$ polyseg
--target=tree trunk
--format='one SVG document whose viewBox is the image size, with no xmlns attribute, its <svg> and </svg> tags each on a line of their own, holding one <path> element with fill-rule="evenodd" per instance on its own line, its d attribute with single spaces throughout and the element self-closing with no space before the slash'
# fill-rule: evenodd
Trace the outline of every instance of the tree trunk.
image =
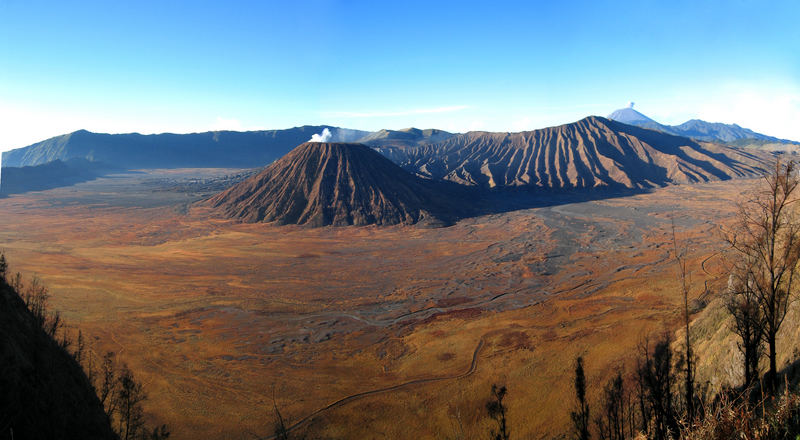
<svg viewBox="0 0 800 440">
<path fill-rule="evenodd" d="M 770 388 L 771 392 L 776 392 L 778 387 L 777 378 L 776 344 L 776 337 L 775 332 L 771 331 L 768 336 L 769 354 L 769 359 L 770 365 L 767 379 L 767 383 Z"/>
<path fill-rule="evenodd" d="M 749 387 L 753 382 L 754 373 L 751 369 L 753 353 L 749 343 L 745 342 L 745 346 L 744 373 L 745 379 L 744 383 L 745 387 Z"/>
</svg>

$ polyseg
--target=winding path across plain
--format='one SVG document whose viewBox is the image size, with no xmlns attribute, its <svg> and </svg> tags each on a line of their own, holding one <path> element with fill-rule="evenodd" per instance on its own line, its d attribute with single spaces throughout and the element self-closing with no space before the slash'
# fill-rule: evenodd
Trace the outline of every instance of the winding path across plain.
<svg viewBox="0 0 800 440">
<path fill-rule="evenodd" d="M 457 375 L 432 378 L 418 379 L 387 387 L 371 390 L 350 395 L 340 399 L 308 415 L 292 425 L 288 429 L 289 432 L 293 431 L 307 423 L 314 418 L 328 411 L 359 399 L 369 396 L 397 390 L 411 386 L 429 383 L 466 378 L 474 373 L 477 368 L 478 355 L 484 344 L 483 336 L 479 341 L 474 351 L 469 369 L 464 373 Z M 275 439 L 275 435 L 266 437 L 262 437 L 261 440 L 270 440 Z"/>
</svg>

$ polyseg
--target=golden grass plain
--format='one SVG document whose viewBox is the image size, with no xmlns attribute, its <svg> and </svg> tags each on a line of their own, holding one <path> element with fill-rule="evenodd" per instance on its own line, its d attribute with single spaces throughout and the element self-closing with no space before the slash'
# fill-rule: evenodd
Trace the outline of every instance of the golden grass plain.
<svg viewBox="0 0 800 440">
<path fill-rule="evenodd" d="M 575 356 L 585 356 L 592 398 L 617 368 L 632 369 L 636 346 L 644 337 L 678 327 L 681 299 L 671 249 L 671 217 L 675 218 L 681 240 L 689 243 L 693 298 L 701 295 L 704 282 L 722 276 L 714 257 L 722 245 L 717 227 L 733 217 L 736 201 L 753 180 L 673 186 L 633 196 L 542 207 L 466 219 L 448 228 L 430 229 L 403 226 L 308 228 L 237 223 L 211 218 L 201 208 L 184 209 L 196 194 L 158 194 L 159 203 L 137 203 L 151 197 L 134 176 L 0 199 L 0 243 L 16 271 L 40 277 L 50 288 L 52 305 L 91 339 L 96 351 L 113 350 L 143 381 L 148 394 L 147 415 L 152 422 L 170 424 L 175 439 L 225 439 L 272 435 L 272 396 L 291 423 L 346 397 L 418 380 L 438 379 L 357 398 L 312 417 L 297 430 L 313 438 L 456 438 L 461 431 L 470 438 L 486 436 L 490 427 L 483 413 L 492 383 L 508 385 L 509 425 L 517 438 L 549 438 L 566 433 L 572 403 L 572 373 Z M 135 201 L 122 203 L 117 191 L 135 193 Z"/>
</svg>

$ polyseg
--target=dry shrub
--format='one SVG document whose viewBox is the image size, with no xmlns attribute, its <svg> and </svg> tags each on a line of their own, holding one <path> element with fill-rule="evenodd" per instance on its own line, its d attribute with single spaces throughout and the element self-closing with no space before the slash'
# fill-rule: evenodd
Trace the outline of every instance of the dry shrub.
<svg viewBox="0 0 800 440">
<path fill-rule="evenodd" d="M 724 392 L 713 408 L 709 408 L 704 417 L 683 428 L 680 439 L 689 440 L 724 440 L 731 439 L 754 440 L 795 440 L 800 439 L 800 396 L 795 393 L 787 393 L 783 395 L 774 402 L 763 401 L 753 405 L 749 404 L 744 396 L 733 398 Z"/>
</svg>

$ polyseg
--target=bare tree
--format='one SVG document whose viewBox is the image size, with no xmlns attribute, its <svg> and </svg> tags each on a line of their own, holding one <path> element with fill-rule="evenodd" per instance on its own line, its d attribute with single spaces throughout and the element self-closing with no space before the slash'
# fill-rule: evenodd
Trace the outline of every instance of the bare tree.
<svg viewBox="0 0 800 440">
<path fill-rule="evenodd" d="M 690 284 L 686 258 L 687 248 L 679 246 L 675 228 L 674 218 L 672 221 L 672 234 L 674 258 L 678 271 L 680 280 L 683 299 L 683 312 L 685 331 L 684 374 L 684 395 L 686 410 L 686 416 L 690 419 L 694 417 L 695 413 L 695 380 L 694 357 L 693 351 L 691 346 L 690 331 L 690 318 L 688 298 L 689 294 Z"/>
<path fill-rule="evenodd" d="M 157 425 L 151 429 L 145 425 L 143 403 L 148 398 L 141 383 L 137 381 L 132 371 L 125 364 L 118 372 L 115 366 L 114 352 L 108 352 L 103 356 L 98 378 L 99 384 L 94 385 L 98 398 L 103 406 L 107 416 L 120 440 L 132 440 L 136 439 L 163 440 L 171 436 L 167 425 Z M 91 356 L 87 356 L 88 361 L 91 361 Z"/>
<path fill-rule="evenodd" d="M 117 409 L 118 400 L 117 399 L 117 378 L 114 365 L 114 352 L 107 352 L 104 356 L 101 366 L 100 377 L 101 382 L 98 396 L 102 404 L 109 419 L 113 419 Z"/>
<path fill-rule="evenodd" d="M 601 408 L 601 412 L 595 421 L 597 426 L 600 439 L 605 440 L 625 440 L 625 410 L 626 404 L 625 399 L 624 384 L 621 372 L 618 372 L 617 375 L 608 382 L 604 389 L 603 396 L 603 404 Z"/>
<path fill-rule="evenodd" d="M 777 391 L 777 360 L 776 337 L 786 315 L 790 301 L 796 292 L 795 276 L 800 255 L 800 225 L 797 221 L 793 204 L 797 199 L 798 178 L 794 162 L 783 163 L 776 161 L 774 171 L 764 177 L 764 184 L 758 193 L 748 202 L 740 204 L 737 225 L 726 238 L 732 250 L 742 259 L 753 263 L 747 265 L 749 269 L 747 279 L 751 281 L 756 300 L 763 318 L 764 331 L 763 335 L 769 351 L 769 369 L 766 379 L 769 390 Z"/>
<path fill-rule="evenodd" d="M 34 276 L 25 288 L 24 294 L 20 291 L 23 299 L 28 309 L 32 313 L 37 326 L 43 329 L 46 329 L 47 317 L 47 305 L 49 297 L 49 293 L 47 288 L 38 277 Z"/>
<path fill-rule="evenodd" d="M 625 395 L 625 399 L 627 403 L 625 411 L 625 420 L 627 420 L 628 438 L 633 438 L 637 429 L 637 425 L 636 414 L 637 404 L 633 394 L 632 390 L 628 390 Z"/>
<path fill-rule="evenodd" d="M 146 398 L 141 383 L 137 382 L 131 370 L 124 366 L 121 373 L 118 377 L 118 392 L 117 396 L 118 404 L 118 434 L 121 440 L 132 440 L 139 436 L 142 432 L 144 428 L 144 418 L 143 414 L 142 403 Z"/>
<path fill-rule="evenodd" d="M 46 338 L 39 338 L 46 343 L 55 343 L 66 354 L 72 357 L 79 366 L 83 368 L 90 385 L 96 394 L 112 426 L 117 425 L 116 434 L 120 439 L 129 440 L 138 439 L 162 440 L 169 437 L 170 433 L 166 425 L 157 426 L 151 430 L 145 428 L 142 402 L 146 399 L 142 384 L 135 380 L 133 372 L 125 366 L 119 374 L 115 369 L 113 352 L 109 352 L 104 355 L 98 378 L 93 358 L 93 352 L 88 350 L 82 331 L 78 331 L 77 343 L 72 338 L 59 312 L 48 310 L 49 291 L 39 278 L 33 277 L 26 286 L 19 272 L 13 277 L 4 280 L 19 294 L 32 318 L 33 324 L 41 329 Z M 0 269 L 7 272 L 7 262 L 0 252 Z M 0 415 L 0 425 L 5 421 Z M 70 347 L 77 344 L 73 352 Z M 56 338 L 60 331 L 60 338 Z"/>
<path fill-rule="evenodd" d="M 0 252 L 0 281 L 1 281 L 5 282 L 6 280 L 8 265 L 4 252 Z"/>
<path fill-rule="evenodd" d="M 82 366 L 86 374 L 90 384 L 96 395 L 97 393 L 97 389 L 96 382 L 97 374 L 95 362 L 94 357 L 94 353 L 90 350 L 82 356 L 83 363 Z"/>
<path fill-rule="evenodd" d="M 58 310 L 53 312 L 49 311 L 49 300 L 50 296 L 48 288 L 38 277 L 34 276 L 27 286 L 23 284 L 21 275 L 18 272 L 15 277 L 10 280 L 12 288 L 17 291 L 32 315 L 34 323 L 46 333 L 52 340 L 56 340 L 59 345 L 62 349 L 67 350 L 72 343 L 71 339 Z M 62 328 L 61 340 L 57 339 L 57 335 Z"/>
<path fill-rule="evenodd" d="M 754 384 L 759 375 L 758 365 L 762 354 L 762 344 L 764 324 L 763 319 L 753 285 L 751 262 L 743 259 L 735 264 L 731 272 L 725 302 L 726 307 L 733 319 L 733 330 L 740 339 L 737 345 L 743 356 L 744 386 L 748 387 Z"/>
<path fill-rule="evenodd" d="M 648 340 L 646 340 L 639 345 L 640 355 L 637 359 L 636 376 L 635 375 L 637 389 L 636 389 L 638 397 L 640 418 L 640 424 L 639 428 L 641 432 L 649 432 L 650 423 L 649 423 L 652 417 L 652 410 L 649 403 L 645 378 L 646 370 L 645 366 L 647 357 L 647 352 L 649 344 Z"/>
<path fill-rule="evenodd" d="M 17 271 L 14 276 L 9 278 L 7 276 L 6 280 L 9 285 L 21 296 L 23 296 L 23 289 L 24 285 L 21 273 Z"/>
<path fill-rule="evenodd" d="M 641 399 L 647 401 L 642 403 L 642 408 L 647 410 L 643 414 L 643 419 L 652 419 L 648 431 L 654 440 L 665 440 L 678 433 L 678 418 L 675 410 L 673 390 L 675 379 L 672 369 L 672 355 L 669 334 L 665 333 L 662 339 L 658 341 L 651 353 L 646 343 L 640 347 L 641 358 L 638 364 L 639 368 L 638 375 L 640 381 Z"/>
<path fill-rule="evenodd" d="M 79 365 L 83 366 L 85 358 L 84 359 L 85 352 L 84 354 L 85 348 L 85 341 L 82 334 L 82 332 L 79 328 L 75 351 L 73 353 L 73 357 Z M 87 372 L 87 378 L 89 375 L 88 370 Z"/>
<path fill-rule="evenodd" d="M 282 415 L 278 407 L 275 397 L 275 392 L 273 387 L 273 407 L 275 416 L 274 429 L 274 438 L 277 440 L 289 440 L 289 430 L 287 422 Z"/>
<path fill-rule="evenodd" d="M 491 435 L 491 440 L 509 440 L 510 436 L 510 433 L 508 429 L 506 416 L 507 408 L 503 403 L 507 390 L 505 386 L 499 387 L 493 384 L 491 390 L 492 396 L 492 400 L 489 401 L 486 406 L 489 417 L 493 419 L 497 424 L 498 428 L 497 431 L 492 430 Z"/>
<path fill-rule="evenodd" d="M 590 413 L 588 402 L 586 396 L 586 383 L 585 374 L 583 366 L 583 358 L 579 356 L 576 360 L 574 384 L 577 406 L 575 410 L 571 412 L 571 417 L 575 434 L 578 440 L 588 440 L 590 437 L 589 429 Z"/>
</svg>

